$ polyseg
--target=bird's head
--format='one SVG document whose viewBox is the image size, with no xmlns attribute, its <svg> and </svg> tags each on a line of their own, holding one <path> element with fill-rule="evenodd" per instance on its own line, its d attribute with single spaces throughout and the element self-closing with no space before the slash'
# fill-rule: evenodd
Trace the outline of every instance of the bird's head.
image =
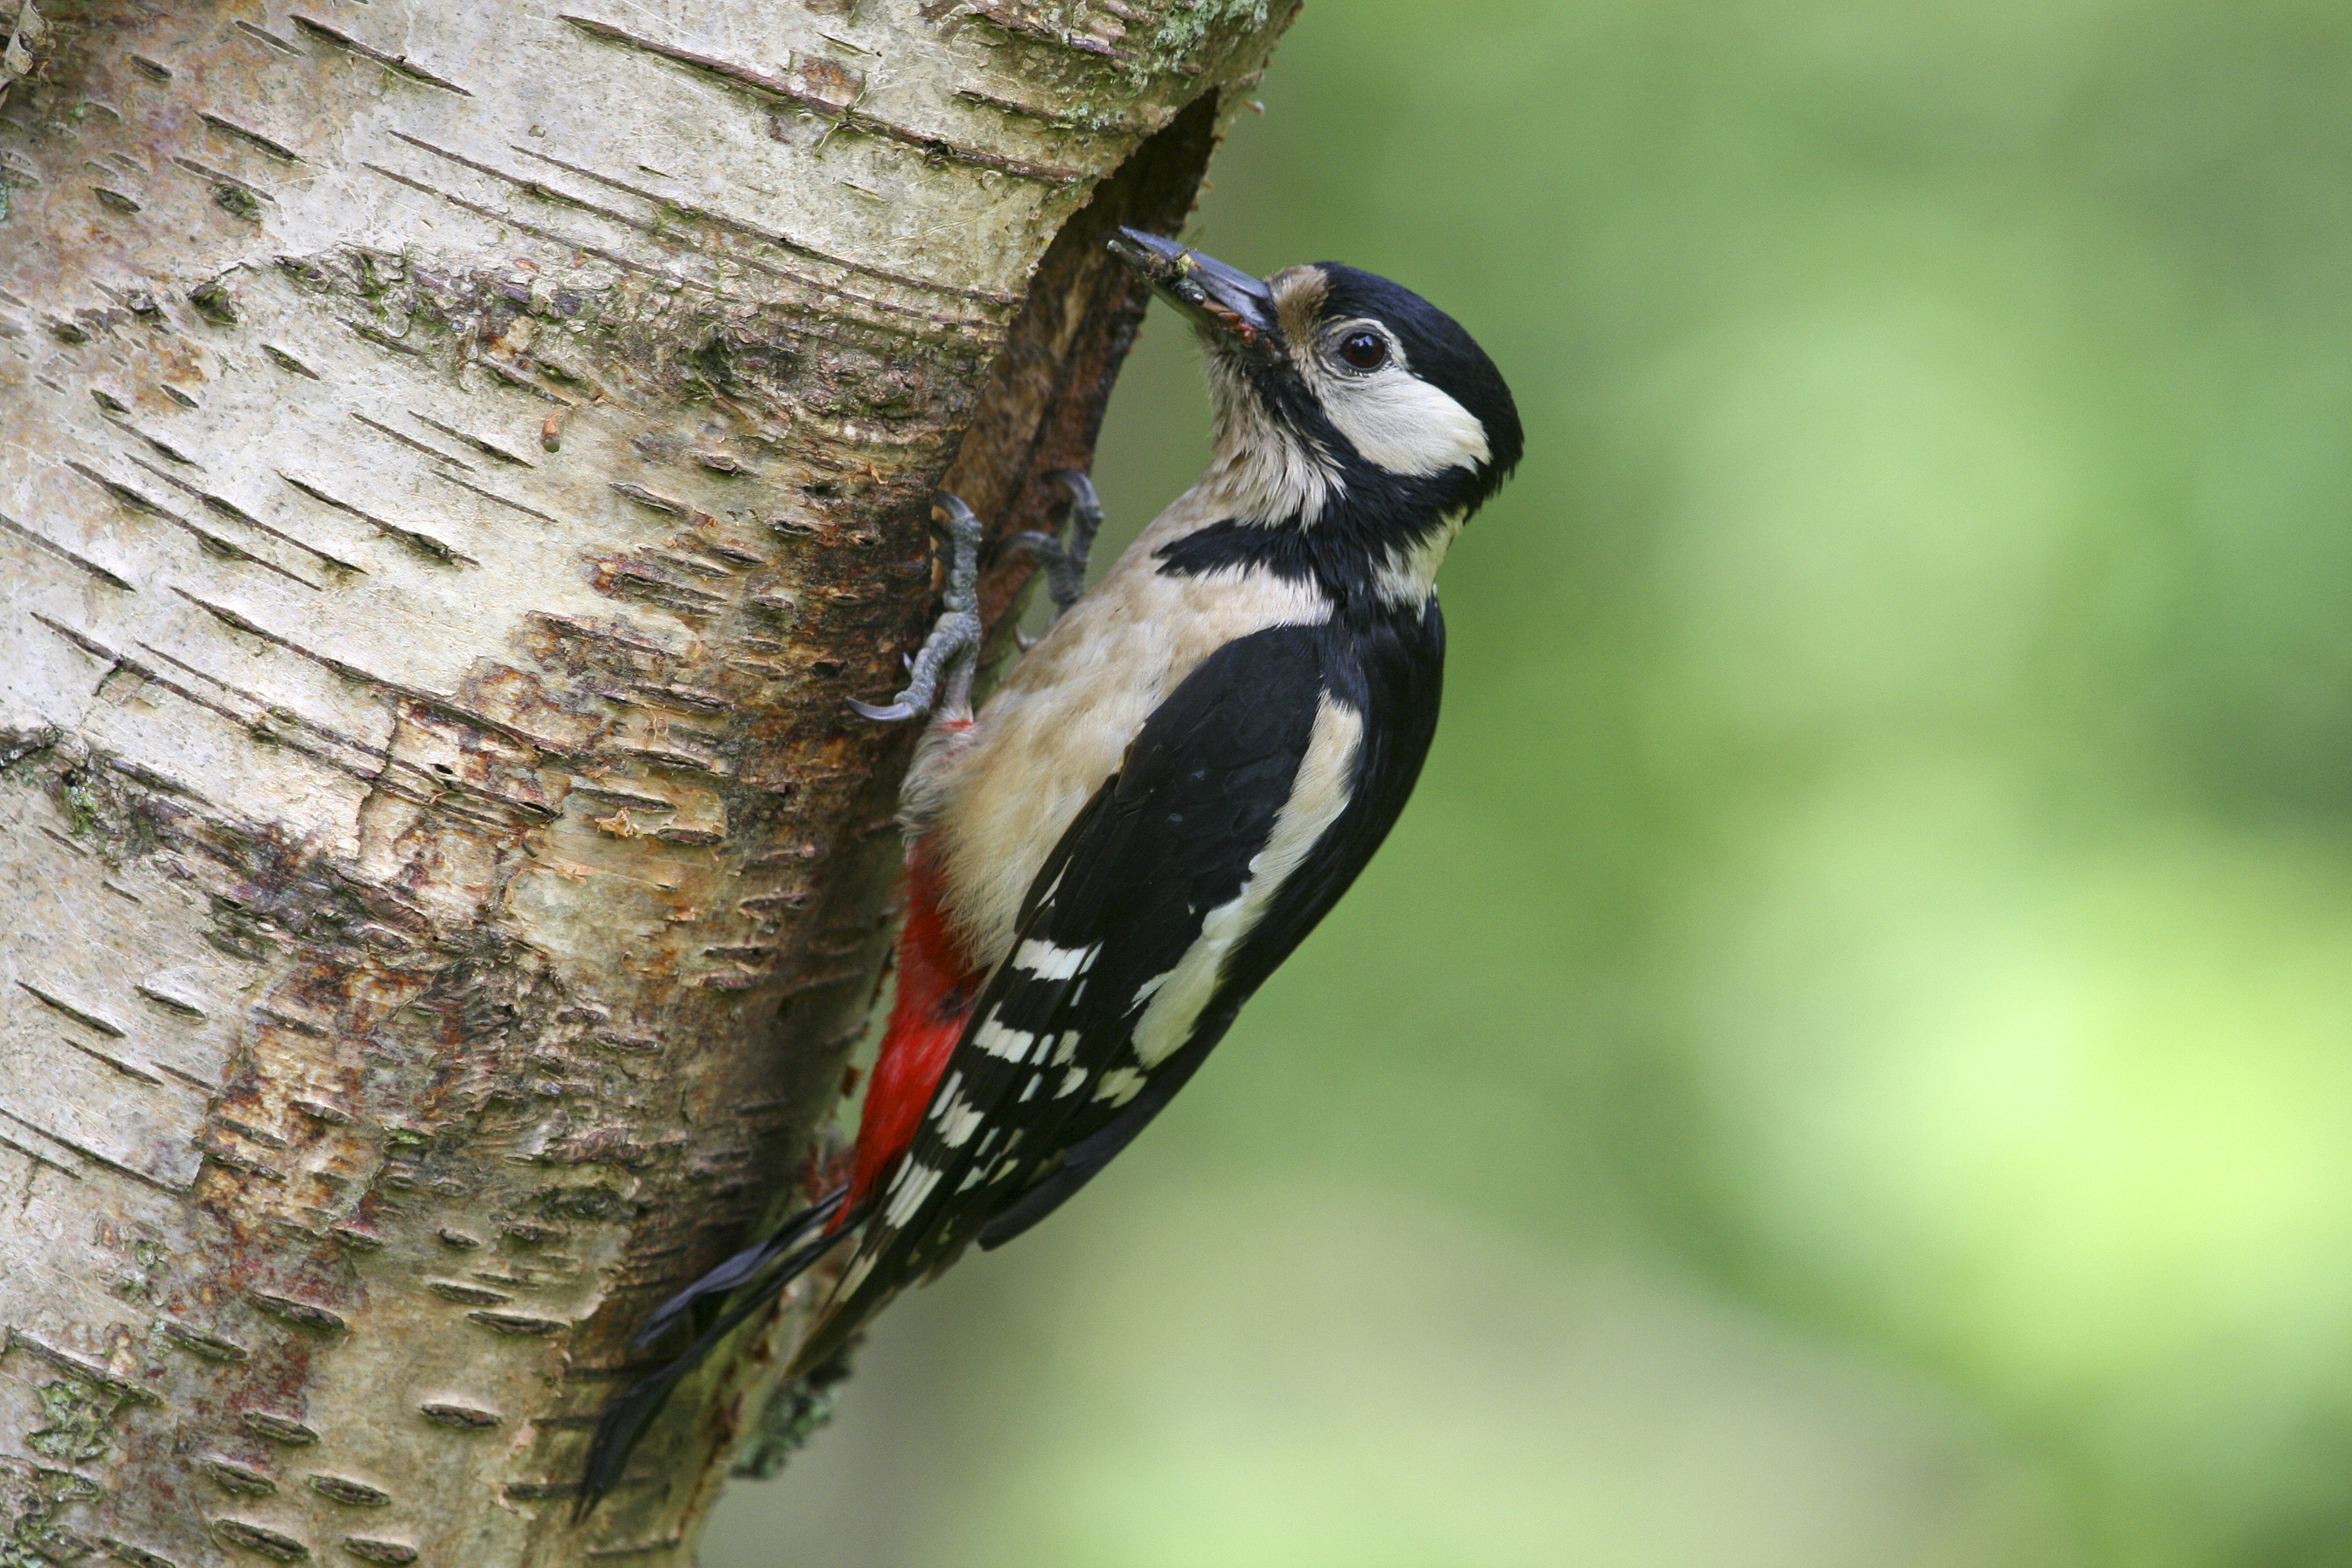
<svg viewBox="0 0 2352 1568">
<path fill-rule="evenodd" d="M 1410 289 L 1379 276 L 1332 262 L 1293 266 L 1261 280 L 1170 239 L 1122 228 L 1109 247 L 1192 321 L 1204 343 L 1215 416 L 1211 479 L 1223 479 L 1252 524 L 1314 524 L 1336 508 L 1367 522 L 1389 520 L 1403 531 L 1442 515 L 1456 526 L 1498 488 L 1521 457 L 1522 429 L 1509 389 L 1488 356 L 1458 323 Z"/>
</svg>

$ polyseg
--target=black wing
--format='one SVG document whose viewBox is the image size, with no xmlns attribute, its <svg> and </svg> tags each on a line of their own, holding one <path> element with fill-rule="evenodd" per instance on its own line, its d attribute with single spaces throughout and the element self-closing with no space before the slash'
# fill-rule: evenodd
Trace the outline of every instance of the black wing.
<svg viewBox="0 0 2352 1568">
<path fill-rule="evenodd" d="M 815 1365 L 903 1285 L 951 1261 L 971 1240 L 995 1247 L 1045 1216 L 1127 1145 L 1195 1070 L 1246 1000 L 1346 889 L 1389 830 L 1415 781 L 1436 721 L 1443 629 L 1433 604 L 1372 623 L 1275 627 L 1235 641 L 1205 660 L 1150 717 L 1115 773 L 1076 818 L 1041 871 L 1022 912 L 1013 952 L 990 978 L 909 1149 L 883 1194 L 835 1301 L 794 1363 Z M 1335 733 L 1353 733 L 1339 812 L 1266 897 L 1238 904 L 1302 779 L 1302 764 Z M 1153 1020 L 1153 1052 L 1138 1050 L 1138 1026 L 1213 921 L 1255 914 L 1215 969 L 1213 984 L 1191 1016 Z"/>
</svg>

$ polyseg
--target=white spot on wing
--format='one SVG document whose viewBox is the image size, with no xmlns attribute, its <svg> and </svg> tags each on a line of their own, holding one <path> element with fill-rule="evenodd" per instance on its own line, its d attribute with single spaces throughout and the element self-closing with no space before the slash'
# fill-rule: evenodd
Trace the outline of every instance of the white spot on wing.
<svg viewBox="0 0 2352 1568">
<path fill-rule="evenodd" d="M 962 1073 L 959 1068 L 950 1075 L 944 1086 L 935 1093 L 933 1103 L 929 1113 L 930 1119 L 937 1120 L 944 1116 L 956 1098 L 960 1089 Z"/>
<path fill-rule="evenodd" d="M 1092 1097 L 1097 1100 L 1108 1100 L 1115 1107 L 1124 1106 L 1138 1095 L 1148 1081 L 1142 1073 L 1131 1068 L 1121 1068 L 1106 1074 Z"/>
<path fill-rule="evenodd" d="M 1066 948 L 1040 939 L 1032 939 L 1023 942 L 1011 962 L 1013 967 L 1026 972 L 1040 980 L 1060 980 L 1071 978 L 1087 968 L 1100 951 L 1100 943 L 1083 949 Z"/>
<path fill-rule="evenodd" d="M 1085 1082 L 1087 1076 L 1087 1069 L 1081 1067 L 1074 1067 L 1069 1068 L 1061 1086 L 1056 1089 L 1055 1099 L 1066 1097 L 1076 1090 Z"/>
<path fill-rule="evenodd" d="M 961 1148 L 985 1120 L 985 1112 L 979 1107 L 961 1100 L 945 1106 L 939 1135 L 948 1146 Z"/>
<path fill-rule="evenodd" d="M 973 1037 L 973 1044 L 985 1052 L 1016 1064 L 1021 1062 L 1036 1037 L 1032 1032 L 1007 1029 L 992 1016 Z"/>
<path fill-rule="evenodd" d="M 883 1215 L 884 1226 L 894 1229 L 902 1227 L 929 1194 L 943 1175 L 940 1169 L 911 1160 L 902 1162 L 898 1180 L 893 1181 L 894 1194 Z"/>
</svg>

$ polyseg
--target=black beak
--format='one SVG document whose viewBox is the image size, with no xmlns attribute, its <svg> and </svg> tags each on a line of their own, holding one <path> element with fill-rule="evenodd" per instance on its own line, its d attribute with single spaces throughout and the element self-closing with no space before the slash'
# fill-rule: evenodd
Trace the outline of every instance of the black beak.
<svg viewBox="0 0 2352 1568">
<path fill-rule="evenodd" d="M 1108 242 L 1110 251 L 1146 279 L 1160 295 L 1193 319 L 1202 328 L 1243 348 L 1275 355 L 1283 351 L 1271 293 L 1263 281 L 1174 241 L 1139 230 L 1122 227 Z"/>
</svg>

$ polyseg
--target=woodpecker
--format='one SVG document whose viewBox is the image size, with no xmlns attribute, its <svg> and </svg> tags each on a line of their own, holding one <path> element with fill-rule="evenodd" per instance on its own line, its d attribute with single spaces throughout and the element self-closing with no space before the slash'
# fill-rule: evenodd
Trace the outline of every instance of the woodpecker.
<svg viewBox="0 0 2352 1568">
<path fill-rule="evenodd" d="M 846 1184 L 662 1305 L 638 1334 L 648 1344 L 703 1300 L 737 1296 L 672 1363 L 615 1400 L 591 1443 L 583 1509 L 611 1488 L 636 1438 L 685 1372 L 813 1263 L 854 1234 L 855 1247 L 787 1373 L 818 1371 L 898 1291 L 947 1268 L 967 1246 L 999 1247 L 1055 1210 L 1134 1139 L 1197 1069 L 1246 1001 L 1349 886 L 1397 818 L 1421 770 L 1438 717 L 1444 637 L 1433 581 L 1450 542 L 1518 462 L 1523 433 L 1509 390 L 1490 359 L 1455 321 L 1398 283 L 1335 262 L 1292 267 L 1261 280 L 1167 238 L 1127 228 L 1109 247 L 1187 316 L 1203 344 L 1213 413 L 1212 458 L 1203 474 L 1082 595 L 1087 550 L 1101 513 L 1083 476 L 1058 475 L 1070 493 L 1071 539 L 1020 534 L 1010 542 L 1041 557 L 1060 615 L 975 714 L 968 696 L 982 635 L 974 591 L 982 526 L 960 500 L 938 498 L 954 543 L 945 608 L 896 702 L 855 710 L 887 722 L 934 710 L 902 793 L 908 912 L 898 949 L 896 997 L 866 1090 Z"/>
</svg>

